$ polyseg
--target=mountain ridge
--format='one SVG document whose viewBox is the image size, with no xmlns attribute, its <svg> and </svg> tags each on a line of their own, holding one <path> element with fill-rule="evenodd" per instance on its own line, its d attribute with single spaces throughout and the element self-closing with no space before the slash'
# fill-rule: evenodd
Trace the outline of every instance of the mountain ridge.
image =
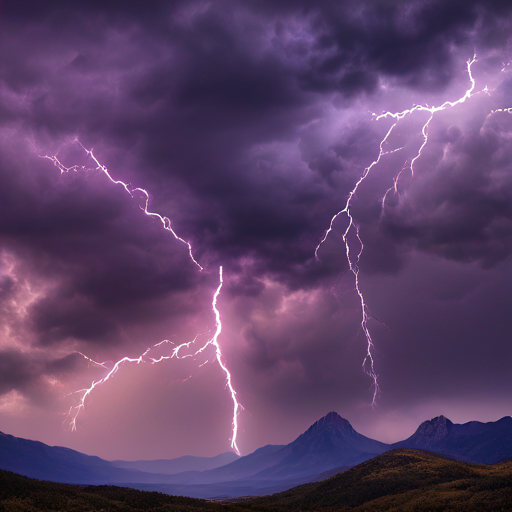
<svg viewBox="0 0 512 512">
<path fill-rule="evenodd" d="M 115 460 L 110 462 L 115 467 L 126 469 L 134 469 L 150 473 L 165 474 L 175 474 L 188 471 L 203 471 L 223 466 L 238 459 L 240 456 L 233 452 L 225 452 L 213 457 L 201 457 L 188 455 L 170 459 L 143 460 L 131 461 Z"/>
<path fill-rule="evenodd" d="M 392 448 L 426 449 L 438 453 L 453 457 L 467 462 L 491 464 L 512 456 L 512 417 L 506 416 L 494 422 L 485 422 L 472 421 L 462 424 L 455 424 L 443 416 L 439 416 L 421 423 L 417 430 L 407 439 L 391 445 Z"/>
<path fill-rule="evenodd" d="M 50 446 L 38 441 L 28 440 L 0 432 L 0 469 L 11 471 L 31 478 L 77 484 L 99 484 L 107 482 L 117 483 L 134 481 L 145 482 L 166 481 L 166 475 L 159 475 L 151 474 L 140 471 L 123 469 L 112 466 L 110 462 L 95 456 L 85 454 L 65 447 L 55 446 Z"/>
</svg>

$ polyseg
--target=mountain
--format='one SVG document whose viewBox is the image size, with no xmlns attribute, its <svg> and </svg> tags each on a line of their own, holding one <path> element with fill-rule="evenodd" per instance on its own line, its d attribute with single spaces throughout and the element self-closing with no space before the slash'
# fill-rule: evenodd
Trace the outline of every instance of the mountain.
<svg viewBox="0 0 512 512">
<path fill-rule="evenodd" d="M 0 432 L 0 465 L 1 469 L 12 471 L 29 477 L 64 482 L 71 482 L 98 481 L 98 475 L 105 474 L 110 468 L 110 463 L 98 457 L 86 455 L 76 451 L 61 447 L 51 447 L 40 442 L 22 439 Z"/>
<path fill-rule="evenodd" d="M 38 479 L 64 483 L 93 484 L 131 482 L 161 483 L 167 481 L 168 475 L 158 475 L 114 467 L 110 462 L 95 456 L 91 456 L 63 447 L 52 447 L 40 442 L 19 438 L 0 432 L 0 469 L 11 471 L 29 477 Z"/>
<path fill-rule="evenodd" d="M 275 454 L 281 459 L 272 466 L 265 469 L 256 474 L 255 478 L 278 479 L 319 474 L 339 466 L 352 466 L 368 459 L 389 449 L 388 445 L 366 437 L 356 432 L 348 421 L 340 416 L 335 412 L 331 412 L 314 424 L 294 441 Z"/>
<path fill-rule="evenodd" d="M 423 449 L 446 455 L 461 460 L 476 463 L 492 464 L 504 459 L 512 457 L 512 417 L 508 416 L 494 422 L 485 423 L 474 421 L 462 424 L 455 424 L 442 415 L 427 421 L 423 422 L 412 436 L 405 440 L 394 444 L 392 448 L 406 448 Z"/>
<path fill-rule="evenodd" d="M 226 452 L 214 457 L 183 456 L 178 458 L 170 459 L 148 460 L 128 461 L 118 460 L 112 461 L 112 465 L 119 468 L 132 469 L 150 473 L 167 474 L 173 474 L 191 471 L 203 471 L 223 466 L 240 458 L 235 452 Z"/>
<path fill-rule="evenodd" d="M 169 483 L 177 484 L 206 484 L 238 481 L 259 487 L 280 481 L 303 482 L 312 480 L 318 475 L 334 468 L 348 467 L 368 459 L 389 449 L 389 445 L 370 439 L 356 432 L 348 421 L 333 411 L 318 421 L 291 443 L 285 446 L 275 445 L 268 445 L 227 465 L 208 471 L 183 473 L 170 476 Z"/>
</svg>

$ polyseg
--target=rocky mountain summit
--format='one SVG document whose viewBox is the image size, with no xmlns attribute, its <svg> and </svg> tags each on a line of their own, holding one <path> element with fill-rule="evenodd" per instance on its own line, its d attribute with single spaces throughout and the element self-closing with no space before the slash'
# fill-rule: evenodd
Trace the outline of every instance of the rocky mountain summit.
<svg viewBox="0 0 512 512">
<path fill-rule="evenodd" d="M 414 447 L 428 450 L 434 448 L 445 439 L 449 436 L 454 424 L 448 419 L 442 415 L 426 421 L 421 424 L 413 435 L 406 440 L 397 444 L 407 443 L 407 447 L 412 448 Z"/>
<path fill-rule="evenodd" d="M 391 448 L 405 448 L 424 449 L 465 461 L 476 463 L 492 464 L 512 456 L 512 416 L 504 417 L 497 421 L 484 423 L 475 421 L 462 424 L 455 424 L 442 415 L 431 420 L 423 422 L 412 436 L 405 440 L 394 444 Z"/>
</svg>

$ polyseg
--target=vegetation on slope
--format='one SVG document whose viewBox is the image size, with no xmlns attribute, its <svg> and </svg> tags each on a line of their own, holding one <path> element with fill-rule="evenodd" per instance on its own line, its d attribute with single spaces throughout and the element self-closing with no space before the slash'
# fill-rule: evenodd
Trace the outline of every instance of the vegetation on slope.
<svg viewBox="0 0 512 512">
<path fill-rule="evenodd" d="M 345 472 L 318 483 L 304 485 L 279 494 L 244 503 L 253 510 L 374 510 L 462 510 L 467 511 L 512 510 L 512 463 L 508 462 L 489 466 L 463 463 L 428 452 L 415 450 L 399 449 L 380 455 Z"/>
<path fill-rule="evenodd" d="M 35 480 L 6 471 L 0 471 L 0 512 L 64 511 L 68 512 L 97 511 L 135 512 L 141 511 L 150 512 L 199 511 L 219 511 L 234 510 L 230 506 L 208 501 L 191 498 L 171 496 L 155 492 L 145 492 L 132 489 L 113 486 L 81 486 L 55 483 Z"/>
</svg>

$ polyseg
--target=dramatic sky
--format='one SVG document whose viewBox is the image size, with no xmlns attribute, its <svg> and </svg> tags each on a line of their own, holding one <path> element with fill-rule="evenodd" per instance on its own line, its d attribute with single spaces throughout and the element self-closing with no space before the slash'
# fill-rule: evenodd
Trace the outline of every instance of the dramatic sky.
<svg viewBox="0 0 512 512">
<path fill-rule="evenodd" d="M 109 459 L 171 458 L 187 454 L 210 456 L 229 450 L 233 403 L 212 345 L 194 358 L 123 366 L 113 378 L 91 392 L 72 432 L 66 412 L 79 404 L 81 393 L 124 356 L 135 358 L 160 341 L 205 343 L 216 332 L 212 301 L 223 265 L 225 281 L 217 301 L 223 327 L 218 342 L 240 404 L 238 446 L 244 455 L 265 444 L 287 444 L 328 411 L 335 410 L 363 434 L 389 443 L 409 436 L 421 421 L 443 414 L 455 422 L 496 420 L 512 412 L 512 112 L 512 3 L 507 0 L 347 1 L 186 0 L 182 1 L 54 1 L 4 0 L 0 5 L 0 431 L 18 436 L 66 446 Z M 315 260 L 315 248 L 364 171 L 379 155 L 380 143 L 396 120 L 372 115 L 459 100 L 471 86 L 466 63 L 476 54 L 473 95 L 464 102 L 436 113 L 429 124 L 427 144 L 421 133 L 430 113 L 418 110 L 398 123 L 382 147 L 384 154 L 353 195 L 350 211 L 364 246 L 358 266 L 360 289 L 366 299 L 380 391 L 374 408 L 372 380 L 361 367 L 368 347 L 361 325 L 361 307 L 342 238 L 348 220 L 341 214 Z M 77 142 L 77 138 L 116 179 L 148 190 L 151 210 L 169 218 L 176 233 L 189 242 L 203 272 L 190 259 L 187 247 L 141 210 L 145 198 L 111 182 Z M 360 248 L 353 229 L 347 239 L 354 264 Z M 57 156 L 72 171 L 62 173 L 46 156 Z M 166 342 L 150 354 L 170 355 L 173 345 Z M 107 366 L 95 366 L 79 353 Z"/>
</svg>

